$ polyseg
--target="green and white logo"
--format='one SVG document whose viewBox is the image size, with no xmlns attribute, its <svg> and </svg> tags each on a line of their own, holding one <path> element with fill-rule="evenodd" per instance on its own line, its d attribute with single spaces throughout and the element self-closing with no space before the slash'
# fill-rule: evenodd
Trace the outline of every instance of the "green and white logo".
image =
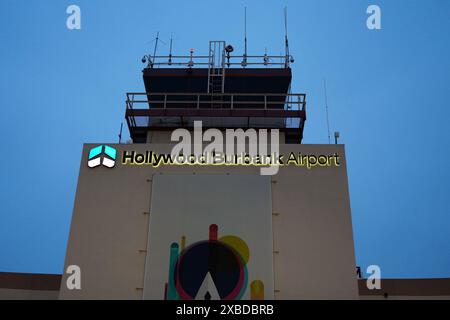
<svg viewBox="0 0 450 320">
<path fill-rule="evenodd" d="M 105 145 L 101 145 L 91 149 L 89 152 L 88 161 L 88 167 L 93 168 L 102 165 L 106 167 L 111 168 L 115 166 L 116 154 L 116 149 Z"/>
</svg>

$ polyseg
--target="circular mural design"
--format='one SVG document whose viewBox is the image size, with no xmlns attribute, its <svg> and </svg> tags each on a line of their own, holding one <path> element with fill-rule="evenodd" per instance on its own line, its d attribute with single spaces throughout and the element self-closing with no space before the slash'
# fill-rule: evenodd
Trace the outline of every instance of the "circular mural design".
<svg viewBox="0 0 450 320">
<path fill-rule="evenodd" d="M 182 234 L 180 244 L 175 242 L 170 245 L 169 278 L 164 289 L 164 298 L 170 300 L 237 300 L 242 299 L 248 286 L 249 279 L 247 265 L 250 258 L 250 250 L 245 241 L 236 235 L 225 235 L 218 239 L 218 226 L 214 223 L 209 227 L 209 239 L 196 242 L 186 247 L 186 236 Z M 255 278 L 250 285 L 250 300 L 264 300 L 264 282 Z"/>
</svg>

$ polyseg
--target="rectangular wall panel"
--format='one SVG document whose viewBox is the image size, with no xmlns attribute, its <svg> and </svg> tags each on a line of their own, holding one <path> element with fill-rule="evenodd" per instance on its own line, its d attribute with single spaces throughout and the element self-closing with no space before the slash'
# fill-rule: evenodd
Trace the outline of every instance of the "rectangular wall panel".
<svg viewBox="0 0 450 320">
<path fill-rule="evenodd" d="M 145 273 L 144 299 L 273 299 L 273 249 L 271 187 L 270 177 L 255 175 L 162 174 L 154 176 L 152 190 L 149 235 Z"/>
</svg>

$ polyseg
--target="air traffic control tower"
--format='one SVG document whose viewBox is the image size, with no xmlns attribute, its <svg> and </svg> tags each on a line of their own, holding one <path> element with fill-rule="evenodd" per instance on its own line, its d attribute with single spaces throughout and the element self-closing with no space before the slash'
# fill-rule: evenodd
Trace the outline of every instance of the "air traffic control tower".
<svg viewBox="0 0 450 320">
<path fill-rule="evenodd" d="M 285 143 L 301 143 L 306 116 L 305 107 L 306 107 L 305 94 L 291 93 L 291 81 L 292 77 L 290 65 L 293 61 L 292 56 L 246 56 L 232 56 L 233 47 L 222 41 L 210 41 L 209 46 L 209 56 L 193 56 L 193 49 L 189 57 L 178 56 L 146 57 L 142 61 L 148 60 L 148 65 L 143 71 L 143 77 L 146 93 L 127 93 L 126 119 L 133 143 L 151 142 L 152 136 L 155 132 L 170 131 L 176 128 L 192 128 L 195 120 L 203 121 L 203 129 L 212 128 L 224 129 L 229 128 L 250 128 L 279 129 L 283 134 Z"/>
<path fill-rule="evenodd" d="M 358 292 L 345 154 L 343 145 L 302 144 L 306 115 L 306 95 L 291 88 L 293 58 L 287 50 L 285 56 L 269 56 L 235 55 L 232 46 L 222 41 L 209 41 L 208 55 L 196 56 L 192 50 L 188 56 L 145 56 L 143 62 L 147 64 L 143 71 L 145 92 L 127 93 L 125 115 L 132 143 L 97 143 L 84 145 L 59 299 L 166 299 L 170 300 L 225 299 L 357 299 Z M 176 163 L 171 154 L 177 143 L 170 138 L 176 128 L 192 134 L 195 124 L 201 123 L 204 145 L 213 140 L 220 146 L 219 135 L 234 129 L 246 133 L 244 143 L 248 148 L 251 143 L 251 133 L 255 133 L 259 147 L 263 138 L 279 130 L 279 150 L 276 158 L 277 174 L 263 175 L 260 164 L 250 162 L 228 163 Z M 81 271 L 81 288 L 71 285 L 73 265 Z"/>
</svg>

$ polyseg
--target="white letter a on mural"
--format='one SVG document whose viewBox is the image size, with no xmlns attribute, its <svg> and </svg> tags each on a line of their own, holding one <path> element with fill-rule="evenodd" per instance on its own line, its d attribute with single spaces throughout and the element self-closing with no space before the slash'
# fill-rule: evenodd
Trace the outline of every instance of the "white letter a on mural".
<svg viewBox="0 0 450 320">
<path fill-rule="evenodd" d="M 208 272 L 199 289 L 196 295 L 195 300 L 206 300 L 205 298 L 209 292 L 209 300 L 219 300 L 221 299 L 214 282 L 210 273 Z"/>
</svg>

